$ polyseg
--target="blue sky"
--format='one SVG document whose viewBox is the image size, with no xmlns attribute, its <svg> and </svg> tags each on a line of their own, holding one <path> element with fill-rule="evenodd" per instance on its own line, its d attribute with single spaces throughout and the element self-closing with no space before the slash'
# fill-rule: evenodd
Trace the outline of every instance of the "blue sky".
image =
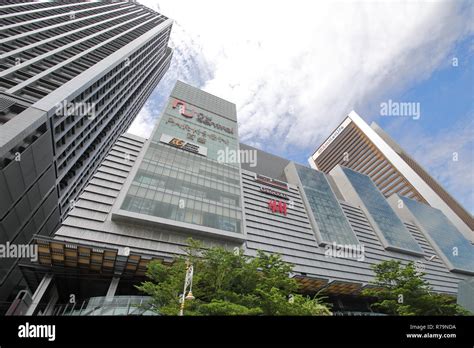
<svg viewBox="0 0 474 348">
<path fill-rule="evenodd" d="M 310 154 L 330 133 L 352 108 L 369 123 L 375 121 L 456 198 L 469 212 L 474 213 L 473 183 L 474 149 L 472 129 L 474 117 L 474 6 L 472 1 L 407 2 L 403 1 L 297 1 L 243 0 L 237 1 L 199 0 L 174 0 L 140 1 L 175 20 L 170 45 L 174 50 L 172 65 L 129 131 L 147 138 L 177 78 L 235 103 L 237 107 L 241 141 L 277 155 L 305 164 Z M 421 117 L 417 120 L 407 117 L 388 117 L 380 115 L 380 104 L 389 101 L 420 103 Z M 458 66 L 453 66 L 453 58 L 457 58 Z M 455 151 L 459 160 L 452 161 Z"/>
<path fill-rule="evenodd" d="M 381 116 L 377 113 L 373 114 L 367 113 L 377 123 L 417 161 L 472 214 L 474 210 L 474 136 L 473 132 L 474 118 L 474 37 L 471 35 L 458 43 L 447 57 L 446 61 L 426 79 L 405 89 L 396 95 L 391 96 L 393 100 L 408 101 L 415 101 L 420 103 L 421 115 L 417 121 L 410 118 L 389 118 Z M 458 67 L 453 66 L 453 58 L 458 58 Z"/>
</svg>

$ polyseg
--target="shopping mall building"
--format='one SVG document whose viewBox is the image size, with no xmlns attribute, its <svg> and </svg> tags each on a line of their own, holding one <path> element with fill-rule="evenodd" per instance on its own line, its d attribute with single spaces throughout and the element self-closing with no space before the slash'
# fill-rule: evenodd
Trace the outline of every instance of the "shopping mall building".
<svg viewBox="0 0 474 348">
<path fill-rule="evenodd" d="M 181 254 L 188 238 L 200 239 L 206 246 L 220 245 L 230 249 L 241 247 L 247 255 L 254 256 L 258 250 L 281 254 L 284 260 L 295 265 L 292 274 L 300 283 L 302 293 L 313 294 L 322 290 L 333 304 L 337 314 L 372 314 L 361 290 L 369 286 L 374 275 L 371 266 L 385 260 L 413 261 L 426 272 L 425 278 L 436 292 L 452 295 L 465 306 L 473 306 L 472 299 L 474 268 L 474 247 L 441 211 L 424 203 L 394 194 L 386 198 L 368 176 L 338 165 L 326 173 L 310 168 L 239 143 L 236 109 L 234 104 L 178 81 L 149 140 L 128 134 L 122 135 L 88 184 L 59 230 L 52 237 L 36 236 L 33 243 L 38 246 L 39 256 L 36 261 L 23 260 L 21 269 L 32 291 L 22 291 L 10 308 L 9 314 L 49 315 L 142 314 L 133 304 L 147 300 L 133 287 L 145 279 L 146 265 L 155 258 L 168 265 Z"/>
</svg>

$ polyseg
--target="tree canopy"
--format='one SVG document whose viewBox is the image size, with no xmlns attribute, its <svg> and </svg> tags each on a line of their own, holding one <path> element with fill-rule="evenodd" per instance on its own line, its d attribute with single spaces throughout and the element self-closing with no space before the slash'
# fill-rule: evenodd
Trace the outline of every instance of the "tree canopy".
<svg viewBox="0 0 474 348">
<path fill-rule="evenodd" d="M 293 266 L 283 261 L 279 255 L 260 252 L 254 257 L 244 256 L 242 250 L 237 253 L 218 247 L 203 249 L 200 243 L 189 239 L 185 256 L 177 258 L 173 264 L 168 266 L 156 261 L 149 262 L 147 273 L 148 280 L 136 287 L 151 297 L 151 309 L 162 315 L 178 315 L 180 306 L 180 296 L 183 290 L 187 261 L 194 266 L 193 286 L 192 291 L 195 299 L 185 302 L 185 315 L 331 315 L 330 308 L 317 297 L 312 298 L 298 294 L 298 282 L 289 276 Z"/>
<path fill-rule="evenodd" d="M 434 293 L 429 283 L 423 277 L 425 273 L 417 271 L 412 261 L 405 266 L 403 266 L 400 261 L 390 260 L 385 261 L 373 266 L 375 277 L 372 283 L 372 287 L 364 290 L 362 294 L 376 299 L 372 306 L 375 309 L 387 314 L 408 316 L 409 315 L 466 315 L 468 312 L 455 303 L 455 299 L 445 294 Z"/>
</svg>

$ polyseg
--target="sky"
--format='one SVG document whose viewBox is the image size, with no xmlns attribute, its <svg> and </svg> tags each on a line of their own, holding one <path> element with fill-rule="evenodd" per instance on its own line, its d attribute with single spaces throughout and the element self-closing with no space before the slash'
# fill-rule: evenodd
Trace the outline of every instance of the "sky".
<svg viewBox="0 0 474 348">
<path fill-rule="evenodd" d="M 474 210 L 474 136 L 474 1 L 415 1 L 215 0 L 138 0 L 143 4 L 175 20 L 169 44 L 174 50 L 171 66 L 128 131 L 147 138 L 160 115 L 174 83 L 178 79 L 236 104 L 239 123 L 240 141 L 276 155 L 304 164 L 313 152 L 330 134 L 351 110 L 355 110 L 367 123 L 376 122 L 417 161 L 472 214 Z M 397 117 L 382 115 L 381 104 L 390 102 L 415 103 L 420 107 L 420 117 Z"/>
</svg>

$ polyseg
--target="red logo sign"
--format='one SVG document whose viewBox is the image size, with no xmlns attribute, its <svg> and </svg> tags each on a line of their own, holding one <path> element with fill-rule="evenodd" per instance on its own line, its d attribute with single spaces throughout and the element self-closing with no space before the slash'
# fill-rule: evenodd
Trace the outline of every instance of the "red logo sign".
<svg viewBox="0 0 474 348">
<path fill-rule="evenodd" d="M 268 205 L 269 209 L 274 213 L 278 212 L 282 214 L 287 215 L 287 206 L 286 202 L 279 201 L 275 200 L 269 200 Z"/>
<path fill-rule="evenodd" d="M 211 117 L 207 116 L 200 112 L 196 112 L 195 110 L 186 110 L 186 103 L 178 99 L 174 99 L 172 103 L 172 109 L 179 107 L 180 114 L 188 118 L 193 118 L 196 114 L 198 122 L 205 125 L 225 132 L 233 135 L 233 128 L 227 127 L 218 123 L 214 122 Z"/>
<path fill-rule="evenodd" d="M 268 177 L 258 174 L 256 174 L 255 179 L 256 181 L 267 185 L 272 186 L 288 191 L 288 185 L 285 183 Z"/>
<path fill-rule="evenodd" d="M 193 116 L 193 114 L 189 113 L 186 112 L 186 104 L 183 102 L 179 100 L 175 99 L 174 101 L 173 99 L 173 103 L 172 105 L 173 109 L 179 106 L 180 114 L 188 118 L 192 118 Z"/>
</svg>

